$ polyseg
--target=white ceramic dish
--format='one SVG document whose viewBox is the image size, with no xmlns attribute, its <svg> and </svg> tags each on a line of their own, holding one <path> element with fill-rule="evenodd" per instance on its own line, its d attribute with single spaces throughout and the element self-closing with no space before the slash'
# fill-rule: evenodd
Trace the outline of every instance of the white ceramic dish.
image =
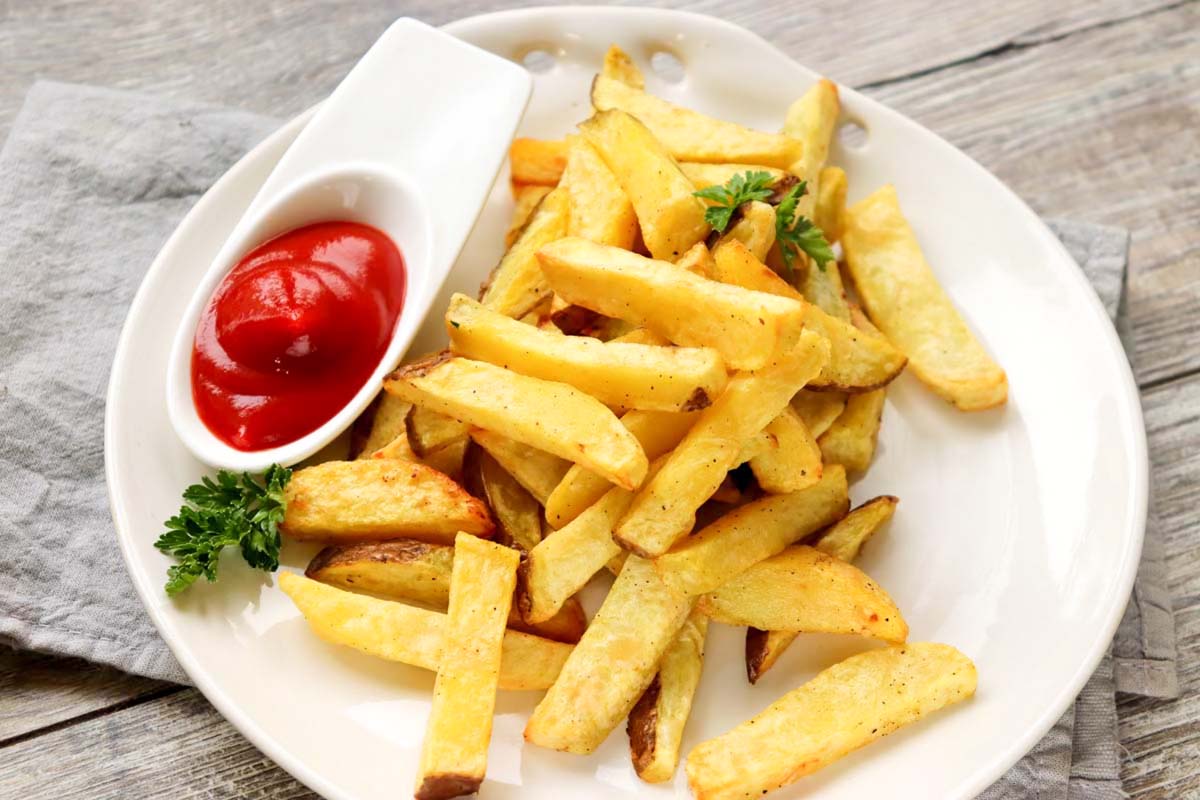
<svg viewBox="0 0 1200 800">
<path fill-rule="evenodd" d="M 952 642 L 976 661 L 981 679 L 976 698 L 853 755 L 777 796 L 968 798 L 982 790 L 1038 740 L 1076 695 L 1111 639 L 1135 575 L 1145 517 L 1147 469 L 1144 432 L 1135 386 L 1115 333 L 1077 266 L 1031 211 L 991 175 L 935 135 L 852 91 L 842 92 L 846 117 L 867 129 L 866 144 L 832 154 L 849 172 L 852 199 L 892 181 L 939 277 L 991 351 L 1008 370 L 1012 394 L 1005 410 L 974 415 L 958 414 L 904 375 L 890 392 L 876 465 L 851 491 L 856 502 L 886 491 L 902 498 L 897 518 L 864 554 L 862 565 L 889 591 L 906 614 L 914 639 Z M 195 206 L 152 265 L 130 311 L 114 362 L 106 421 L 107 472 L 115 523 L 131 575 L 155 623 L 191 677 L 218 709 L 270 757 L 324 796 L 340 800 L 401 797 L 410 792 L 434 675 L 318 642 L 274 582 L 229 560 L 219 584 L 198 586 L 176 602 L 161 593 L 168 560 L 152 547 L 163 520 L 178 507 L 180 490 L 204 471 L 171 432 L 162 400 L 170 333 L 217 248 L 308 115 L 290 121 L 229 171 Z M 507 12 L 459 21 L 447 30 L 494 52 L 517 59 L 534 49 L 552 54 L 553 66 L 535 75 L 535 91 L 520 133 L 556 137 L 588 114 L 587 84 L 609 42 L 621 43 L 647 72 L 651 92 L 761 129 L 777 129 L 787 104 L 817 77 L 756 36 L 712 18 L 658 10 L 566 8 Z M 594 756 L 583 758 L 526 747 L 520 733 L 536 695 L 507 693 L 500 695 L 484 794 L 492 799 L 687 795 L 681 769 L 674 784 L 652 787 L 639 782 L 630 766 L 625 735 L 618 729 Z M 685 747 L 730 728 L 829 663 L 864 646 L 856 641 L 802 638 L 758 687 L 749 687 L 744 676 L 742 631 L 715 626 Z M 497 186 L 443 292 L 472 291 L 495 261 L 511 205 L 503 181 Z M 684 79 L 668 83 L 648 67 L 652 52 L 672 53 L 683 65 Z M 414 352 L 442 342 L 441 320 L 433 314 L 414 345 Z M 302 569 L 313 549 L 288 545 L 284 568 Z"/>
</svg>

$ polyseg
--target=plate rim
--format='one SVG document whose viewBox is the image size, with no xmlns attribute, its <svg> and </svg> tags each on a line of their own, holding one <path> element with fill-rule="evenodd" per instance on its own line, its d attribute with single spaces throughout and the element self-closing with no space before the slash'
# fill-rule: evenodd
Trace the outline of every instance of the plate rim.
<svg viewBox="0 0 1200 800">
<path fill-rule="evenodd" d="M 840 82 L 839 91 L 918 135 L 935 138 L 952 157 L 1007 198 L 1073 269 L 1063 269 L 1058 259 L 1047 266 L 1073 281 L 1086 297 L 1085 305 L 1099 322 L 1118 373 L 1123 396 L 1132 413 L 1133 430 L 1127 430 L 1131 471 L 1129 517 L 1123 525 L 1126 531 L 1120 574 L 1116 576 L 1104 627 L 1098 626 L 1091 646 L 1078 667 L 1032 725 L 989 760 L 976 766 L 964 784 L 963 798 L 971 798 L 988 787 L 1034 746 L 1073 702 L 1096 669 L 1113 638 L 1131 594 L 1142 550 L 1149 498 L 1149 464 L 1146 432 L 1139 389 L 1130 363 L 1114 325 L 1082 269 L 1046 224 L 1014 191 L 990 171 L 933 130 Z M 155 628 L 195 686 L 226 720 L 272 761 L 314 791 L 327 798 L 354 800 L 314 769 L 292 757 L 281 744 L 235 704 L 193 658 L 159 605 L 150 599 L 159 595 L 158 588 L 140 578 L 136 569 L 129 522 L 114 487 L 119 482 L 112 453 L 122 388 L 118 379 L 128 355 L 132 320 L 149 301 L 149 280 L 167 267 L 165 257 L 183 234 L 187 220 L 212 205 L 243 170 L 281 138 L 292 135 L 306 124 L 320 106 L 319 102 L 282 123 L 225 171 L 184 215 L 159 250 L 142 279 L 127 312 L 117 342 L 107 388 L 104 423 L 104 454 L 106 491 L 119 547 L 130 579 Z M 543 6 L 496 11 L 461 18 L 439 27 L 455 36 L 479 26 L 538 16 L 588 14 L 622 17 L 686 18 L 701 24 L 718 26 L 754 39 L 780 57 L 812 71 L 752 30 L 713 16 L 692 11 L 658 8 L 586 5 L 582 6 Z"/>
</svg>

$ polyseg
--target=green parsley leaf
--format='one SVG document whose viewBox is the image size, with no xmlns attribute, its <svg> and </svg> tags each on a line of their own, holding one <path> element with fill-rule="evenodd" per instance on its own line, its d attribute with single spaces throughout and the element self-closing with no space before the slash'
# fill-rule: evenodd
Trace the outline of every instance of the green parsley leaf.
<svg viewBox="0 0 1200 800">
<path fill-rule="evenodd" d="M 767 199 L 772 195 L 771 185 L 774 179 L 768 171 L 747 171 L 733 175 L 724 186 L 713 185 L 692 193 L 696 196 L 715 203 L 706 209 L 705 220 L 716 232 L 724 232 L 728 226 L 734 212 L 743 203 Z"/>
<path fill-rule="evenodd" d="M 823 272 L 828 262 L 835 260 L 834 254 L 822 230 L 806 217 L 796 215 L 798 201 L 807 191 L 806 181 L 803 180 L 792 186 L 780 201 L 776 209 L 776 240 L 779 244 L 782 256 L 790 276 L 794 269 L 795 260 L 801 252 L 813 260 Z"/>
<path fill-rule="evenodd" d="M 215 479 L 206 477 L 183 492 L 185 503 L 177 514 L 163 523 L 166 530 L 155 543 L 156 548 L 176 558 L 179 563 L 169 568 L 165 588 L 168 595 L 178 595 L 201 577 L 216 582 L 220 554 L 227 547 L 239 547 L 245 561 L 252 567 L 272 571 L 278 568 L 280 537 L 278 529 L 286 507 L 284 490 L 292 474 L 292 470 L 273 464 L 260 479 L 223 470 L 219 471 Z"/>
</svg>

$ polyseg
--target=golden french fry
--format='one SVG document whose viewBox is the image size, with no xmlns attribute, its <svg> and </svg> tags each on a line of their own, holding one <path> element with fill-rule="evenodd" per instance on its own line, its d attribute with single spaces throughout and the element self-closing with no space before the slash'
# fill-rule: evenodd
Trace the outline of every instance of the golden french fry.
<svg viewBox="0 0 1200 800">
<path fill-rule="evenodd" d="M 361 444 L 357 445 L 355 459 L 368 458 L 386 447 L 392 446 L 387 457 L 406 458 L 412 451 L 408 444 L 407 420 L 412 408 L 411 404 L 382 392 L 374 404 L 369 432 Z M 414 455 L 410 460 L 416 460 Z"/>
<path fill-rule="evenodd" d="M 635 253 L 602 246 L 577 238 L 566 238 L 543 247 L 538 253 L 546 278 L 568 301 L 648 328 L 681 345 L 716 348 L 731 369 L 757 369 L 765 365 L 776 348 L 791 346 L 803 323 L 803 305 L 797 301 L 710 280 Z"/>
<path fill-rule="evenodd" d="M 713 591 L 754 565 L 781 552 L 787 547 L 844 516 L 849 506 L 845 471 L 835 465 L 813 486 L 790 494 L 768 495 L 735 509 L 681 542 L 653 562 L 664 583 L 685 594 L 698 595 Z"/>
<path fill-rule="evenodd" d="M 646 557 L 659 557 L 691 530 L 697 509 L 717 490 L 728 471 L 733 467 L 744 444 L 761 430 L 784 409 L 795 392 L 823 368 L 829 357 L 828 341 L 805 329 L 796 346 L 780 355 L 769 365 L 761 370 L 734 375 L 723 394 L 704 411 L 658 473 L 646 482 L 635 497 L 629 510 L 614 532 L 614 537 L 623 547 Z"/>
<path fill-rule="evenodd" d="M 716 249 L 720 249 L 722 242 L 736 240 L 742 243 L 753 257 L 760 262 L 764 260 L 774 244 L 776 237 L 776 213 L 774 207 L 761 201 L 754 201 L 743 206 L 741 218 L 724 233 L 718 243 Z M 781 293 L 764 288 L 760 290 L 775 294 Z M 757 287 L 738 283 L 752 289 Z M 794 292 L 791 296 L 798 300 Z M 730 283 L 737 283 L 732 281 L 724 281 Z"/>
<path fill-rule="evenodd" d="M 713 261 L 711 252 L 704 242 L 698 242 L 676 261 L 675 266 L 704 278 L 712 279 Z"/>
<path fill-rule="evenodd" d="M 540 331 L 489 310 L 464 295 L 455 294 L 444 317 L 452 348 L 459 355 L 501 366 L 521 374 L 549 381 L 560 380 L 610 406 L 666 411 L 689 411 L 706 407 L 724 387 L 727 379 L 724 363 L 712 348 L 687 348 L 605 342 L 581 336 L 568 336 Z"/>
<path fill-rule="evenodd" d="M 766 167 L 759 165 L 740 163 L 708 163 L 685 161 L 679 164 L 680 168 L 684 174 L 693 184 L 698 191 L 710 186 L 727 184 L 734 176 L 750 172 L 768 172 L 771 176 L 772 182 L 776 182 L 784 178 L 788 173 L 783 169 Z"/>
<path fill-rule="evenodd" d="M 426 407 L 478 427 L 493 430 L 515 440 L 581 464 L 626 488 L 636 488 L 645 476 L 648 462 L 637 441 L 602 403 L 566 384 L 532 378 L 489 364 L 442 353 L 400 368 L 385 380 L 385 389 L 418 405 Z"/>
<path fill-rule="evenodd" d="M 447 446 L 465 440 L 469 432 L 469 426 L 457 419 L 447 416 L 427 407 L 418 406 L 413 408 L 408 420 L 409 434 L 418 456 L 425 457 Z"/>
<path fill-rule="evenodd" d="M 420 603 L 436 610 L 447 609 L 454 547 L 408 539 L 397 539 L 381 542 L 326 547 L 317 554 L 308 565 L 304 576 L 323 583 L 389 600 Z M 514 603 L 509 616 L 508 627 L 558 641 L 573 643 L 578 641 L 587 623 L 582 607 L 574 598 L 563 603 L 558 614 L 538 624 L 526 624 Z"/>
<path fill-rule="evenodd" d="M 846 173 L 839 167 L 828 166 L 821 169 L 815 200 L 813 221 L 825 234 L 827 241 L 832 243 L 841 239 L 846 208 L 846 199 L 848 187 Z"/>
<path fill-rule="evenodd" d="M 515 185 L 528 184 L 552 186 L 557 184 L 567 164 L 568 154 L 568 144 L 562 140 L 542 140 L 530 138 L 515 138 L 512 143 L 509 150 L 511 178 Z"/>
<path fill-rule="evenodd" d="M 689 785 L 697 800 L 729 800 L 758 796 L 793 782 L 824 767 L 843 756 L 937 710 L 973 696 L 976 686 L 976 669 L 970 660 L 951 646 L 931 643 L 915 643 L 858 654 L 825 670 L 804 685 L 788 693 L 759 714 L 725 734 L 698 745 L 689 753 L 686 768 Z"/>
<path fill-rule="evenodd" d="M 850 321 L 848 306 L 839 270 L 836 262 L 828 262 L 823 269 L 811 262 L 800 281 L 800 289 L 804 297 L 831 317 L 846 322 Z"/>
<path fill-rule="evenodd" d="M 473 429 L 470 437 L 490 455 L 540 503 L 544 505 L 551 493 L 571 467 L 571 462 L 536 448 L 513 440 L 498 433 L 481 429 Z"/>
<path fill-rule="evenodd" d="M 443 629 L 443 642 L 416 780 L 415 800 L 440 800 L 476 792 L 484 779 L 501 664 L 502 646 L 519 558 L 517 551 L 460 533 L 456 539 L 448 610 Z"/>
<path fill-rule="evenodd" d="M 753 565 L 715 590 L 699 597 L 698 607 L 713 620 L 727 624 L 751 626 L 763 630 L 856 634 L 892 642 L 904 642 L 908 633 L 908 626 L 890 597 L 866 575 L 854 566 L 807 546 L 793 545 L 774 556 Z"/>
<path fill-rule="evenodd" d="M 768 671 L 773 667 L 780 657 L 800 634 L 793 631 L 768 631 L 748 626 L 746 633 L 745 646 L 745 658 L 748 682 L 755 684 Z"/>
<path fill-rule="evenodd" d="M 803 142 L 802 156 L 788 166 L 789 170 L 800 179 L 807 181 L 809 192 L 800 200 L 796 213 L 811 217 L 821 169 L 825 164 L 840 112 L 840 101 L 836 84 L 824 78 L 816 83 L 787 110 L 783 132 Z"/>
<path fill-rule="evenodd" d="M 541 508 L 537 500 L 489 454 L 480 447 L 476 446 L 470 449 L 470 455 L 464 469 L 464 485 L 474 496 L 487 502 L 497 526 L 494 540 L 501 544 L 514 547 L 526 553 L 539 543 L 542 537 Z"/>
<path fill-rule="evenodd" d="M 708 620 L 705 616 L 693 611 L 663 655 L 657 674 L 630 713 L 627 725 L 632 762 L 640 778 L 651 783 L 668 781 L 672 778 L 679 760 L 681 740 L 701 674 Z"/>
<path fill-rule="evenodd" d="M 609 78 L 620 81 L 634 88 L 640 89 L 644 87 L 644 77 L 632 60 L 621 48 L 614 44 L 610 46 L 604 57 L 601 73 Z"/>
<path fill-rule="evenodd" d="M 895 496 L 883 495 L 872 499 L 862 504 L 851 511 L 843 518 L 824 531 L 814 544 L 814 548 L 847 562 L 854 560 L 865 542 L 874 534 L 876 530 L 892 517 L 899 500 Z"/>
<path fill-rule="evenodd" d="M 627 715 L 656 674 L 658 663 L 691 612 L 692 600 L 663 584 L 651 563 L 634 556 L 628 558 L 597 614 L 552 685 L 533 712 L 525 729 L 525 740 L 540 746 L 578 754 L 590 754 Z"/>
<path fill-rule="evenodd" d="M 847 210 L 843 241 L 848 269 L 870 318 L 889 340 L 907 355 L 918 378 L 939 395 L 961 410 L 981 410 L 1004 404 L 1007 397 L 1007 376 L 980 344 L 938 282 L 900 208 L 894 188 L 888 184 Z"/>
<path fill-rule="evenodd" d="M 543 276 L 535 254 L 540 247 L 565 235 L 569 217 L 569 197 L 564 189 L 554 189 L 542 200 L 513 244 L 507 251 L 481 288 L 480 299 L 485 306 L 512 318 L 521 318 L 551 295 Z"/>
<path fill-rule="evenodd" d="M 457 481 L 461 480 L 463 463 L 470 440 L 468 436 L 464 434 L 463 436 L 438 448 L 422 458 L 421 461 Z"/>
<path fill-rule="evenodd" d="M 617 80 L 599 74 L 593 82 L 591 96 L 593 107 L 599 112 L 618 110 L 628 113 L 641 121 L 677 160 L 713 163 L 742 162 L 787 169 L 800 157 L 803 146 L 798 140 L 786 135 L 756 131 L 728 122 L 712 118 L 690 109 L 677 106 Z"/>
<path fill-rule="evenodd" d="M 643 240 L 650 253 L 657 259 L 674 260 L 707 235 L 709 226 L 705 219 L 705 204 L 693 194 L 694 188 L 662 145 L 641 122 L 624 112 L 612 111 L 598 114 L 580 125 L 580 130 L 614 175 L 635 209 Z"/>
<path fill-rule="evenodd" d="M 446 615 L 439 612 L 350 592 L 288 572 L 280 572 L 278 578 L 280 587 L 295 603 L 316 635 L 327 642 L 347 646 L 366 654 L 431 670 L 437 670 L 443 642 Z M 503 640 L 499 688 L 509 690 L 539 690 L 548 688 L 556 679 L 574 646 L 517 631 L 507 631 Z"/>
<path fill-rule="evenodd" d="M 868 393 L 847 395 L 845 410 L 818 439 L 824 464 L 842 464 L 848 471 L 855 472 L 865 471 L 873 458 L 886 397 L 886 389 L 879 389 Z"/>
<path fill-rule="evenodd" d="M 599 500 L 612 487 L 610 482 L 578 465 L 574 465 L 567 472 L 545 502 L 545 518 L 552 527 L 561 528 Z M 671 412 L 632 410 L 621 416 L 621 422 L 639 441 L 648 459 L 653 460 L 673 449 L 681 440 L 698 416 L 697 412 Z"/>
<path fill-rule="evenodd" d="M 494 533 L 494 525 L 485 506 L 445 475 L 423 464 L 390 459 L 369 459 L 357 461 L 331 461 L 297 470 L 285 489 L 286 511 L 279 530 L 292 539 L 347 543 L 409 537 L 440 543 L 450 543 L 459 531 L 487 538 Z"/>
<path fill-rule="evenodd" d="M 598 243 L 628 249 L 632 247 L 638 231 L 638 220 L 632 204 L 614 175 L 594 148 L 581 136 L 570 136 L 569 141 L 569 155 L 562 182 L 570 199 L 570 212 L 567 235 L 585 238 Z"/>
<path fill-rule="evenodd" d="M 777 439 L 778 447 L 755 457 L 748 462 L 760 487 L 769 493 L 782 494 L 798 491 L 819 481 L 823 472 L 822 455 L 816 440 L 812 435 L 797 412 L 788 405 L 765 429 Z"/>
<path fill-rule="evenodd" d="M 537 207 L 553 187 L 534 184 L 514 185 L 513 191 L 514 197 L 514 208 L 511 220 L 505 234 L 505 249 L 511 248 L 519 237 Z"/>
<path fill-rule="evenodd" d="M 799 391 L 792 399 L 791 406 L 800 416 L 812 436 L 819 438 L 844 411 L 846 404 L 846 396 L 835 392 L 821 391 L 813 391 L 807 389 Z"/>
</svg>

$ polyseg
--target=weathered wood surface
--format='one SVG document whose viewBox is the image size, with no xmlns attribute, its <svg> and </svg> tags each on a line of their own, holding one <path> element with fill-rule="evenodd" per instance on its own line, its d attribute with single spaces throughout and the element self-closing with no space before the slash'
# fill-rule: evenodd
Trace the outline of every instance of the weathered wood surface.
<svg viewBox="0 0 1200 800">
<path fill-rule="evenodd" d="M 996 173 L 1041 212 L 1127 226 L 1134 236 L 1128 308 L 1137 334 L 1136 370 L 1142 385 L 1158 498 L 1164 519 L 1179 635 L 1181 699 L 1172 703 L 1125 699 L 1119 706 L 1127 788 L 1139 800 L 1200 797 L 1200 559 L 1194 536 L 1200 505 L 1200 348 L 1192 340 L 1200 330 L 1200 47 L 1200 3 L 1163 0 L 1083 0 L 944 3 L 938 0 L 817 1 L 702 0 L 658 3 L 716 14 L 755 30 L 793 56 L 845 83 L 858 86 L 937 131 Z M 392 18 L 408 14 L 437 23 L 495 7 L 487 0 L 345 3 L 327 0 L 261 2 L 160 0 L 0 0 L 0 141 L 5 136 L 29 83 L 39 77 L 174 93 L 278 115 L 292 114 L 325 95 Z M 0 785 L 3 797 L 214 797 L 291 798 L 313 796 L 257 752 L 193 690 L 178 690 L 67 660 L 0 651 Z"/>
</svg>

